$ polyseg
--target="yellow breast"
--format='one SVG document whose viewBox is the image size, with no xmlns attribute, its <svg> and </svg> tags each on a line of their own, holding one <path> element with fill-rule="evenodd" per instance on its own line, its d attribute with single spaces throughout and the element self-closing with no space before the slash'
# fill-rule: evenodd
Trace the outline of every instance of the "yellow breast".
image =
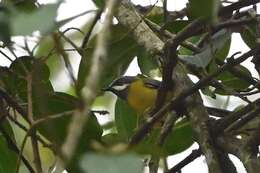
<svg viewBox="0 0 260 173">
<path fill-rule="evenodd" d="M 136 111 L 139 113 L 143 113 L 153 106 L 155 102 L 157 95 L 157 90 L 155 89 L 149 88 L 145 86 L 142 80 L 137 80 L 130 85 L 128 93 L 128 102 L 131 107 Z"/>
</svg>

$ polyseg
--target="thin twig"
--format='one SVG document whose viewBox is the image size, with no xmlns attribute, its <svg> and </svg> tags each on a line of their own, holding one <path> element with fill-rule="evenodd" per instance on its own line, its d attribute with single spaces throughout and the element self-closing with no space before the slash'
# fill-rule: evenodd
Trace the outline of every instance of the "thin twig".
<svg viewBox="0 0 260 173">
<path fill-rule="evenodd" d="M 13 62 L 13 60 L 2 51 L 0 49 L 0 53 L 5 57 L 11 62 Z"/>
<path fill-rule="evenodd" d="M 200 149 L 196 149 L 198 150 L 193 150 L 191 154 L 177 164 L 166 172 L 164 173 L 175 173 L 179 171 L 185 166 L 192 162 L 193 161 L 197 158 L 201 156 L 202 152 Z"/>
<path fill-rule="evenodd" d="M 227 131 L 233 131 L 243 127 L 243 126 L 251 120 L 258 116 L 259 116 L 260 110 L 260 108 L 258 108 L 254 110 L 239 119 L 240 120 L 233 123 L 226 129 L 224 130 Z"/>
<path fill-rule="evenodd" d="M 35 172 L 32 166 L 31 166 L 29 161 L 22 155 L 20 155 L 20 151 L 15 142 L 1 126 L 0 125 L 0 129 L 1 133 L 4 137 L 10 148 L 11 149 L 19 156 L 30 173 L 35 173 Z"/>
<path fill-rule="evenodd" d="M 37 142 L 36 132 L 35 128 L 31 133 L 31 139 L 33 152 L 34 158 L 34 162 L 36 169 L 37 173 L 43 173 L 41 161 L 40 157 L 38 141 Z M 30 73 L 27 73 L 27 90 L 28 108 L 28 116 L 31 126 L 34 122 L 33 113 L 33 109 L 32 90 L 32 73 L 28 72 Z"/>
<path fill-rule="evenodd" d="M 56 47 L 55 45 L 57 51 L 62 57 L 65 63 L 65 66 L 69 74 L 69 76 L 72 81 L 74 86 L 76 85 L 76 80 L 74 76 L 73 69 L 73 68 L 69 60 L 68 54 L 63 50 L 63 47 L 58 35 L 57 34 L 53 34 L 53 39 L 55 43 Z"/>
<path fill-rule="evenodd" d="M 19 122 L 13 117 L 9 114 L 8 117 L 8 119 L 14 123 L 14 124 L 27 133 L 27 132 L 31 130 L 29 129 Z M 54 149 L 51 147 L 52 145 L 43 139 L 41 136 L 38 135 L 36 136 L 38 141 L 44 146 L 42 147 L 47 147 L 51 149 L 52 150 Z"/>
<path fill-rule="evenodd" d="M 161 119 L 170 108 L 174 108 L 176 106 L 187 97 L 193 94 L 206 85 L 214 78 L 224 71 L 225 71 L 229 68 L 237 65 L 244 61 L 256 53 L 256 49 L 252 49 L 238 58 L 234 60 L 230 60 L 224 65 L 218 69 L 213 73 L 201 79 L 194 85 L 188 89 L 184 90 L 175 97 L 169 102 L 164 105 L 159 111 L 155 113 L 149 121 L 148 121 L 139 129 L 137 131 L 130 141 L 130 146 L 134 145 L 140 142 L 146 134 L 150 131 L 152 127 L 157 121 Z"/>
<path fill-rule="evenodd" d="M 97 12 L 93 20 L 87 33 L 84 37 L 84 38 L 81 45 L 81 49 L 85 50 L 84 49 L 86 48 L 87 44 L 89 41 L 91 35 L 93 31 L 94 27 L 100 18 L 103 11 L 103 8 L 100 8 Z"/>
<path fill-rule="evenodd" d="M 13 99 L 10 95 L 1 88 L 0 89 L 0 97 L 4 99 L 5 99 L 5 100 L 8 104 L 9 106 L 14 108 L 29 124 L 28 114 L 27 116 L 27 111 L 22 108 L 18 103 L 17 101 Z"/>
<path fill-rule="evenodd" d="M 232 112 L 227 110 L 226 110 L 213 107 L 206 107 L 209 114 L 216 117 L 222 118 L 227 116 Z"/>
</svg>

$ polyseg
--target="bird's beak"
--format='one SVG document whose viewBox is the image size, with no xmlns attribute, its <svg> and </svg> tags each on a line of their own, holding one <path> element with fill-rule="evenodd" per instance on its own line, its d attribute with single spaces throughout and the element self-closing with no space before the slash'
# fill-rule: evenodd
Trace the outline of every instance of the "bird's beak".
<svg viewBox="0 0 260 173">
<path fill-rule="evenodd" d="M 100 89 L 105 92 L 107 91 L 111 91 L 111 88 L 109 87 L 104 88 Z"/>
</svg>

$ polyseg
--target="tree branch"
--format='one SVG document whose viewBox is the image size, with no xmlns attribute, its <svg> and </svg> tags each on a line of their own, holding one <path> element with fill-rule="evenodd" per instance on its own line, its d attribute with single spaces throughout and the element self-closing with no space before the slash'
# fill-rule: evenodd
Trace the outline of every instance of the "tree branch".
<svg viewBox="0 0 260 173">
<path fill-rule="evenodd" d="M 85 78 L 85 86 L 82 90 L 83 108 L 79 109 L 73 116 L 73 118 L 69 126 L 68 133 L 65 141 L 62 147 L 62 153 L 66 160 L 59 158 L 55 172 L 62 172 L 62 171 L 70 161 L 73 156 L 78 144 L 78 141 L 82 133 L 83 128 L 89 116 L 91 106 L 97 96 L 98 86 L 103 68 L 106 62 L 107 50 L 107 43 L 110 33 L 110 26 L 112 22 L 113 15 L 116 5 L 121 1 L 117 0 L 111 0 L 106 2 L 107 13 L 105 17 L 104 23 L 100 32 L 98 35 L 96 48 L 94 53 L 89 75 Z"/>
<path fill-rule="evenodd" d="M 189 155 L 184 159 L 170 169 L 165 173 L 175 173 L 179 171 L 185 166 L 192 162 L 193 161 L 197 158 L 201 156 L 202 152 L 201 149 L 195 149 L 197 150 L 193 150 L 191 154 Z"/>
<path fill-rule="evenodd" d="M 139 142 L 151 129 L 154 124 L 160 119 L 171 109 L 177 108 L 177 105 L 181 104 L 185 98 L 195 93 L 192 98 L 190 96 L 187 102 L 188 111 L 191 115 L 190 117 L 193 128 L 198 136 L 199 136 L 198 140 L 206 157 L 209 166 L 210 172 L 221 172 L 220 166 L 218 162 L 218 156 L 215 150 L 213 145 L 209 142 L 210 135 L 209 130 L 206 125 L 209 117 L 206 110 L 203 106 L 202 101 L 198 93 L 196 93 L 201 87 L 208 84 L 212 79 L 231 66 L 237 65 L 241 61 L 246 59 L 251 56 L 254 51 L 250 51 L 237 61 L 231 61 L 223 66 L 218 70 L 214 73 L 203 79 L 193 86 L 191 81 L 187 78 L 185 69 L 179 64 L 174 68 L 173 78 L 179 86 L 175 87 L 179 89 L 175 91 L 175 99 L 171 100 L 171 102 L 167 103 L 144 124 L 137 132 L 133 137 L 129 145 L 131 146 Z M 117 17 L 120 23 L 124 25 L 129 28 L 133 31 L 133 35 L 137 42 L 141 45 L 145 47 L 147 51 L 153 55 L 157 54 L 161 54 L 164 46 L 164 44 L 151 30 L 142 20 L 141 18 L 133 8 L 131 4 L 125 1 L 120 7 L 119 6 Z M 187 88 L 183 87 L 186 86 Z M 191 88 L 188 87 L 192 86 Z"/>
</svg>

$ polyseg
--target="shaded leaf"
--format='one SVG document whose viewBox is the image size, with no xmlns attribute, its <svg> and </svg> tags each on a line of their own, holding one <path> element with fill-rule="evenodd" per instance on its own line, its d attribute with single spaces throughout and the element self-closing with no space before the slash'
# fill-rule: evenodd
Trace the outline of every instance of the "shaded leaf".
<svg viewBox="0 0 260 173">
<path fill-rule="evenodd" d="M 175 21 L 167 23 L 165 27 L 165 28 L 174 33 L 178 33 L 180 31 L 190 23 L 192 21 L 186 20 L 175 20 Z"/>
<path fill-rule="evenodd" d="M 219 1 L 217 0 L 189 0 L 189 14 L 193 19 L 198 18 L 203 18 L 204 20 L 208 20 L 212 22 L 215 22 L 217 19 L 217 15 L 219 7 Z"/>
<path fill-rule="evenodd" d="M 37 8 L 36 3 L 35 5 L 36 0 L 21 0 L 23 1 L 19 1 L 15 2 L 15 7 L 17 11 L 18 9 L 20 13 L 21 12 L 29 13 L 35 10 L 37 10 Z"/>
<path fill-rule="evenodd" d="M 45 34 L 53 30 L 56 26 L 55 22 L 57 14 L 57 10 L 59 6 L 59 4 L 47 4 L 49 5 L 45 5 L 30 13 L 20 13 L 16 14 L 12 20 L 11 26 L 12 30 L 12 35 L 31 35 L 33 31 L 39 31 L 43 34 Z M 40 20 L 40 19 L 44 19 L 45 20 Z"/>
<path fill-rule="evenodd" d="M 49 93 L 53 92 L 53 88 L 49 80 L 50 73 L 47 65 L 41 61 L 29 56 L 24 56 L 17 59 L 11 64 L 10 69 L 12 76 L 10 76 L 10 80 L 14 82 L 10 83 L 12 86 L 10 87 L 14 89 L 11 91 L 13 95 L 18 94 L 19 97 L 26 102 L 27 102 L 27 72 L 30 72 L 32 75 L 32 81 L 33 97 L 40 97 L 47 93 Z"/>
<path fill-rule="evenodd" d="M 105 1 L 103 0 L 93 0 L 91 1 L 95 3 L 94 4 L 98 7 L 104 7 L 105 5 Z"/>
<path fill-rule="evenodd" d="M 231 88 L 237 91 L 245 89 L 251 85 L 251 84 L 246 81 L 241 79 L 238 77 L 237 77 L 231 73 L 227 71 L 226 71 L 222 73 L 216 78 L 219 80 L 226 86 Z M 249 70 L 241 65 L 237 66 L 237 67 L 241 73 L 243 73 L 249 76 L 251 76 L 251 74 Z M 219 94 L 226 95 L 227 93 L 219 89 L 218 88 L 215 92 Z"/>
<path fill-rule="evenodd" d="M 107 134 L 103 136 L 102 137 L 102 142 L 108 146 L 112 146 L 118 144 L 118 143 L 122 143 L 125 141 L 118 135 L 120 134 L 114 133 L 111 133 Z"/>
<path fill-rule="evenodd" d="M 161 147 L 158 146 L 158 142 L 160 134 L 160 128 L 156 128 L 147 136 L 145 138 L 142 142 L 135 147 L 135 149 L 138 153 L 145 154 L 150 154 L 160 156 L 164 156 L 173 155 L 181 152 L 189 148 L 193 143 L 193 132 L 190 123 L 187 119 L 183 119 L 177 123 L 167 137 L 163 146 Z"/>
<path fill-rule="evenodd" d="M 180 48 L 178 50 L 179 55 L 183 56 L 192 55 L 193 53 L 194 52 L 182 46 L 180 46 Z M 201 37 L 202 36 L 195 36 L 190 38 L 187 40 L 195 45 L 197 44 Z"/>
<path fill-rule="evenodd" d="M 69 111 L 74 110 L 79 102 L 78 102 L 77 98 L 64 93 L 55 92 L 55 93 L 49 95 L 45 95 L 44 98 L 39 99 L 33 101 L 35 102 L 34 109 L 35 110 L 34 115 L 38 118 L 43 118 L 49 115 L 58 114 L 63 114 Z M 83 129 L 83 133 L 80 138 L 74 157 L 69 165 L 67 169 L 73 172 L 80 172 L 78 162 L 81 155 L 87 151 L 91 151 L 91 143 L 93 140 L 100 141 L 101 137 L 103 131 L 96 118 L 94 114 L 91 114 Z M 72 114 L 67 114 L 69 115 L 65 115 L 58 118 L 49 120 L 39 125 L 38 129 L 40 133 L 54 144 L 54 146 L 59 147 L 63 144 L 65 139 L 66 139 L 68 127 L 71 121 Z"/>
<path fill-rule="evenodd" d="M 248 47 L 253 48 L 256 46 L 256 37 L 257 39 L 256 32 L 256 27 L 253 25 L 246 25 L 248 26 L 244 26 L 240 33 L 241 36 L 243 40 L 246 44 Z"/>
<path fill-rule="evenodd" d="M 138 55 L 136 56 L 138 56 L 137 61 L 138 61 L 138 65 L 143 75 L 144 73 L 147 76 L 153 77 L 154 76 L 158 76 L 157 72 L 158 74 L 159 72 L 159 68 L 158 59 L 155 59 L 157 58 L 151 55 L 147 52 L 144 50 L 142 51 L 140 51 Z"/>
<path fill-rule="evenodd" d="M 10 41 L 11 33 L 10 21 L 9 10 L 6 8 L 8 7 L 0 6 L 0 41 L 1 41 L 6 44 L 9 44 L 11 40 Z"/>
<path fill-rule="evenodd" d="M 119 136 L 127 142 L 132 136 L 134 132 L 137 127 L 137 119 L 139 118 L 137 114 L 124 100 L 118 99 L 117 100 L 115 107 L 115 121 L 117 129 Z"/>
<path fill-rule="evenodd" d="M 57 53 L 50 54 L 54 47 L 55 47 L 55 43 L 52 36 L 47 36 L 49 37 L 45 37 L 40 41 L 35 53 L 35 57 L 38 58 L 45 57 L 49 56 L 46 62 L 50 70 L 50 79 L 54 79 L 62 70 L 64 70 L 63 66 L 63 62 L 61 59 L 59 54 Z"/>
<path fill-rule="evenodd" d="M 111 28 L 112 30 L 111 36 L 109 41 L 108 42 L 108 53 L 107 57 L 108 61 L 105 64 L 105 69 L 103 69 L 104 72 L 101 78 L 99 86 L 101 88 L 105 87 L 111 83 L 114 79 L 124 74 L 130 63 L 139 50 L 139 47 L 130 35 L 130 33 L 127 29 L 122 26 L 118 24 L 119 25 L 115 25 Z M 79 90 L 83 87 L 85 78 L 88 74 L 90 68 L 92 55 L 93 55 L 96 36 L 94 36 L 91 40 L 86 50 L 85 54 L 81 60 L 79 69 L 78 78 L 78 90 Z"/>
<path fill-rule="evenodd" d="M 225 30 L 222 30 L 212 36 L 211 43 L 212 41 L 212 46 L 208 45 L 207 45 L 204 47 L 202 52 L 194 55 L 187 55 L 189 56 L 184 55 L 180 55 L 179 58 L 188 63 L 196 66 L 199 67 L 205 68 L 211 61 L 217 51 L 217 50 L 221 50 L 227 41 L 230 40 L 230 34 L 229 32 Z M 227 49 L 229 48 L 224 48 Z M 213 52 L 213 56 L 212 54 Z"/>
<path fill-rule="evenodd" d="M 214 91 L 211 90 L 210 86 L 208 86 L 202 89 L 201 90 L 203 94 L 208 96 L 214 99 L 216 99 L 216 95 Z"/>
<path fill-rule="evenodd" d="M 82 168 L 83 168 L 84 172 L 95 173 L 104 173 L 104 167 L 106 173 L 123 173 L 121 172 L 128 173 L 142 173 L 144 165 L 142 159 L 136 155 L 130 154 L 115 155 L 103 154 L 87 153 L 82 159 L 80 163 Z"/>
<path fill-rule="evenodd" d="M 0 172 L 3 173 L 14 173 L 16 169 L 16 163 L 18 158 L 16 153 L 12 150 L 11 149 L 11 145 L 10 147 L 4 136 L 0 130 L 0 151 L 1 155 L 0 160 Z M 7 122 L 6 120 L 1 122 L 1 128 L 3 128 L 8 134 L 11 138 L 14 137 L 12 129 L 8 121 Z"/>
<path fill-rule="evenodd" d="M 193 143 L 193 131 L 190 123 L 187 119 L 183 119 L 175 125 L 172 132 L 166 139 L 165 143 L 163 147 L 166 155 L 170 155 L 179 153 L 189 148 Z"/>
</svg>

